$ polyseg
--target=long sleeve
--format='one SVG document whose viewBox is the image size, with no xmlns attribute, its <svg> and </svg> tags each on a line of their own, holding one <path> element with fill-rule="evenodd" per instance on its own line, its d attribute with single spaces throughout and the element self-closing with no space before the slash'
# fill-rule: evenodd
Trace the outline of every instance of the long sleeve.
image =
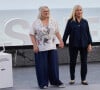
<svg viewBox="0 0 100 90">
<path fill-rule="evenodd" d="M 63 37 L 63 41 L 65 46 L 66 45 L 66 41 L 68 37 L 68 35 L 69 35 L 71 30 L 70 29 L 70 22 L 69 19 L 66 25 L 65 31 Z"/>
<path fill-rule="evenodd" d="M 92 39 L 90 34 L 88 22 L 87 23 L 87 28 L 88 40 L 88 44 L 92 44 Z"/>
</svg>

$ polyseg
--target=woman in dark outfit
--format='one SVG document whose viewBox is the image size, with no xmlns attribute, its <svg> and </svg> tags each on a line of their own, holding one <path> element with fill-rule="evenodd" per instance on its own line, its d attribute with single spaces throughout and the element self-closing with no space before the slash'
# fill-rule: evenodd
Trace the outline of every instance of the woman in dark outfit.
<svg viewBox="0 0 100 90">
<path fill-rule="evenodd" d="M 81 84 L 86 85 L 88 85 L 88 82 L 86 81 L 87 69 L 87 57 L 88 51 L 89 53 L 92 49 L 91 44 L 92 43 L 91 36 L 89 30 L 89 28 L 87 20 L 83 19 L 82 15 L 83 11 L 82 13 L 82 7 L 80 5 L 76 5 L 73 9 L 72 15 L 70 19 L 68 20 L 65 30 L 63 38 L 64 44 L 66 44 L 66 41 L 69 35 L 69 46 L 70 62 L 70 75 L 71 79 L 70 84 L 74 84 L 75 82 L 75 71 L 76 61 L 78 53 L 78 51 L 80 52 L 81 64 Z"/>
</svg>

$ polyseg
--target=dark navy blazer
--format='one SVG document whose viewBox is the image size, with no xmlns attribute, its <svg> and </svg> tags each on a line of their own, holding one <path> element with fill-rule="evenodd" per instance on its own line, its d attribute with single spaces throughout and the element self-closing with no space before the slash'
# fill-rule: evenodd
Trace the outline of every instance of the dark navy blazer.
<svg viewBox="0 0 100 90">
<path fill-rule="evenodd" d="M 82 18 L 80 22 L 71 20 L 70 18 L 67 23 L 63 37 L 64 44 L 66 44 L 66 41 L 69 35 L 69 46 L 80 47 L 87 47 L 89 43 L 90 45 L 92 42 L 91 35 L 90 35 L 88 22 L 84 19 L 83 20 Z"/>
</svg>

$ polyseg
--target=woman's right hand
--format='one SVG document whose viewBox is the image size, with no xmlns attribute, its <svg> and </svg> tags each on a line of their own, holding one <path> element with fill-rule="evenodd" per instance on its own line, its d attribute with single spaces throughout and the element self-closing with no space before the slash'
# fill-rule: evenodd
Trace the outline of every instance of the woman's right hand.
<svg viewBox="0 0 100 90">
<path fill-rule="evenodd" d="M 39 52 L 39 48 L 37 46 L 33 46 L 34 53 L 38 53 Z"/>
</svg>

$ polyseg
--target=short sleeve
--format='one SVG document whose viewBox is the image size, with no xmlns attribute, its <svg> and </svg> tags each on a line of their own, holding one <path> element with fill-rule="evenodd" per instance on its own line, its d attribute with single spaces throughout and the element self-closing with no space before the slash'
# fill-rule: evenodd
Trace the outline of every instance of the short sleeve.
<svg viewBox="0 0 100 90">
<path fill-rule="evenodd" d="M 55 22 L 55 33 L 59 32 L 59 29 L 58 24 L 59 23 Z"/>
<path fill-rule="evenodd" d="M 34 26 L 35 23 L 34 22 L 30 28 L 30 32 L 29 33 L 30 35 L 34 35 L 35 33 L 35 27 L 34 29 L 35 24 Z"/>
</svg>

